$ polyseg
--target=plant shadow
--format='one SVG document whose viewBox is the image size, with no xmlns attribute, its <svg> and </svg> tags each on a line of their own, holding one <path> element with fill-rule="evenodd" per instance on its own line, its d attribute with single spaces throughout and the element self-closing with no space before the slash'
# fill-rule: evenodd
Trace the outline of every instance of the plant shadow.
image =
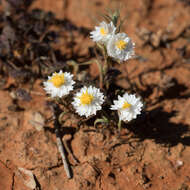
<svg viewBox="0 0 190 190">
<path fill-rule="evenodd" d="M 63 126 L 65 127 L 60 127 L 60 134 L 61 138 L 65 135 L 69 134 L 73 135 L 76 131 L 76 128 L 72 127 L 67 127 Z M 51 134 L 55 134 L 55 129 L 48 126 L 46 126 L 45 125 L 44 130 L 50 132 Z"/>
<path fill-rule="evenodd" d="M 142 141 L 146 139 L 153 139 L 156 143 L 165 145 L 166 146 L 174 146 L 178 144 L 178 143 L 182 143 L 183 145 L 190 146 L 190 135 L 188 134 L 189 130 L 189 126 L 181 123 L 177 124 L 169 120 L 176 115 L 176 111 L 173 111 L 169 113 L 164 111 L 161 107 L 159 107 L 149 112 L 142 114 L 142 116 L 138 117 L 136 121 L 133 122 L 126 126 L 128 130 L 132 131 L 135 135 L 136 136 Z"/>
</svg>

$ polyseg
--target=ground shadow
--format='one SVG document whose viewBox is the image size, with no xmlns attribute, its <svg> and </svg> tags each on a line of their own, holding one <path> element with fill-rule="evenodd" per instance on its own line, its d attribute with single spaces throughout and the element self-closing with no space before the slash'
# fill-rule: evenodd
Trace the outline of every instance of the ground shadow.
<svg viewBox="0 0 190 190">
<path fill-rule="evenodd" d="M 68 70 L 69 66 L 65 63 L 69 60 L 73 60 L 77 63 L 86 61 L 95 56 L 94 55 L 90 48 L 87 54 L 81 54 L 82 50 L 80 46 L 76 49 L 78 36 L 80 36 L 82 40 L 88 37 L 90 30 L 87 28 L 77 26 L 68 19 L 59 19 L 55 17 L 54 13 L 44 11 L 40 9 L 36 9 L 28 10 L 30 3 L 22 4 L 22 9 L 19 3 L 20 1 L 10 1 L 10 5 L 13 9 L 9 16 L 4 15 L 2 20 L 0 20 L 0 73 L 10 75 L 14 78 L 19 79 L 19 83 L 23 83 L 32 79 L 43 78 L 57 70 L 63 69 Z M 63 47 L 62 42 L 67 48 L 68 52 L 66 53 L 59 50 L 56 46 Z M 0 12 L 1 16 L 5 13 Z"/>
<path fill-rule="evenodd" d="M 184 137 L 185 134 L 188 134 L 189 130 L 189 126 L 181 123 L 177 124 L 170 121 L 170 119 L 176 115 L 175 111 L 169 112 L 171 113 L 166 112 L 160 107 L 148 112 L 143 114 L 135 121 L 125 126 L 136 135 L 142 141 L 146 139 L 151 139 L 155 140 L 156 143 L 163 144 L 167 146 L 174 146 L 178 144 L 178 143 L 182 143 L 183 145 L 190 146 L 190 135 Z"/>
<path fill-rule="evenodd" d="M 180 83 L 175 79 L 173 79 L 172 82 L 172 86 L 164 90 L 163 91 L 163 95 L 159 97 L 158 101 L 161 101 L 167 99 L 172 99 L 179 98 L 177 99 L 189 98 L 190 96 L 190 94 L 182 95 L 180 94 L 183 93 L 188 89 L 185 85 Z"/>
<path fill-rule="evenodd" d="M 63 126 L 65 127 L 60 127 L 60 134 L 62 138 L 64 135 L 71 134 L 72 135 L 76 132 L 76 128 L 67 126 L 68 127 Z M 46 126 L 45 125 L 44 130 L 49 132 L 53 134 L 55 134 L 55 129 L 48 126 Z"/>
</svg>

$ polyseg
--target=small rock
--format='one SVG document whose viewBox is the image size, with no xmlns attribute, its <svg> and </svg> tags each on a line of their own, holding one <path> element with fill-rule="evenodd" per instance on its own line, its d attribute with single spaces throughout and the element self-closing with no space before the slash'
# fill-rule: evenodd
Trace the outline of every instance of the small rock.
<svg viewBox="0 0 190 190">
<path fill-rule="evenodd" d="M 145 43 L 149 42 L 150 41 L 150 37 L 152 32 L 145 28 L 139 28 L 141 29 L 137 29 L 137 34 L 144 42 Z"/>
<path fill-rule="evenodd" d="M 12 92 L 11 90 L 10 95 L 12 99 L 17 99 L 16 93 L 13 91 Z"/>
<path fill-rule="evenodd" d="M 29 121 L 30 124 L 36 128 L 36 130 L 41 131 L 42 130 L 45 123 L 45 119 L 41 113 L 39 112 L 34 112 L 32 115 L 32 119 L 30 120 Z"/>
<path fill-rule="evenodd" d="M 184 163 L 182 162 L 184 161 L 178 160 L 176 162 L 176 168 L 178 169 L 182 166 L 183 166 Z"/>
<path fill-rule="evenodd" d="M 37 188 L 37 185 L 35 180 L 34 177 L 33 173 L 29 170 L 27 170 L 23 168 L 18 168 L 19 172 L 19 177 L 21 177 L 24 183 L 28 188 L 33 189 Z"/>
<path fill-rule="evenodd" d="M 158 30 L 157 32 L 152 34 L 150 38 L 151 44 L 156 48 L 160 45 L 161 39 L 162 41 L 163 31 L 162 30 Z"/>
</svg>

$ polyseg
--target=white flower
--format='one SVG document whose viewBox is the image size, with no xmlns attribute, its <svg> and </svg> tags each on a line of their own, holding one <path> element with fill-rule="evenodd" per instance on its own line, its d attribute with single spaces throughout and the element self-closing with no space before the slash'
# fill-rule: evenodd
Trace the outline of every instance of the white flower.
<svg viewBox="0 0 190 190">
<path fill-rule="evenodd" d="M 101 110 L 101 105 L 102 105 L 104 101 L 104 94 L 99 91 L 101 90 L 91 86 L 87 87 L 85 86 L 75 95 L 74 100 L 72 103 L 76 111 L 80 116 L 84 116 L 89 117 L 90 115 L 94 115 L 99 110 Z"/>
<path fill-rule="evenodd" d="M 91 33 L 90 39 L 91 37 L 93 41 L 103 43 L 107 43 L 111 37 L 115 32 L 116 31 L 116 27 L 114 26 L 112 22 L 111 21 L 108 25 L 106 22 L 101 22 L 99 26 L 98 27 L 96 26 L 94 31 L 91 32 L 90 35 Z"/>
<path fill-rule="evenodd" d="M 118 96 L 118 100 L 116 100 L 114 101 L 114 105 L 111 106 L 111 110 L 117 110 L 119 115 L 119 119 L 125 121 L 131 121 L 131 120 L 136 118 L 139 113 L 140 115 L 143 105 L 143 104 L 140 99 L 140 98 L 135 96 L 134 94 L 130 95 L 127 93 L 126 93 L 122 96 L 124 97 Z"/>
<path fill-rule="evenodd" d="M 58 71 L 60 72 L 58 73 L 54 72 L 52 76 L 48 76 L 48 81 L 44 82 L 44 89 L 45 89 L 47 93 L 51 95 L 51 97 L 61 97 L 66 95 L 69 94 L 70 91 L 73 90 L 73 84 L 75 84 L 75 83 L 72 79 L 73 75 L 67 72 Z"/>
<path fill-rule="evenodd" d="M 133 57 L 134 55 L 134 47 L 135 45 L 128 36 L 124 33 L 119 33 L 117 34 L 112 36 L 108 42 L 107 45 L 107 52 L 110 57 L 112 57 L 117 60 L 121 61 L 125 61 Z"/>
</svg>

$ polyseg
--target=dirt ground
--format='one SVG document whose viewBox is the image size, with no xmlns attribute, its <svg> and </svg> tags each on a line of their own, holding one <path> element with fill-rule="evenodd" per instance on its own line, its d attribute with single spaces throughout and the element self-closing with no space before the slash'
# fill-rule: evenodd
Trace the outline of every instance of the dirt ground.
<svg viewBox="0 0 190 190">
<path fill-rule="evenodd" d="M 145 110 L 139 118 L 128 125 L 124 125 L 120 135 L 112 129 L 99 125 L 96 129 L 89 123 L 78 129 L 76 125 L 77 121 L 73 115 L 68 116 L 62 127 L 65 141 L 71 152 L 68 152 L 68 160 L 72 167 L 73 179 L 67 179 L 56 143 L 56 139 L 52 124 L 46 121 L 52 114 L 47 103 L 48 99 L 42 86 L 45 77 L 41 77 L 33 82 L 18 83 L 17 78 L 4 72 L 0 72 L 0 190 L 28 190 L 32 189 L 45 190 L 138 190 L 146 189 L 151 190 L 190 190 L 190 56 L 190 0 L 184 0 L 93 0 L 89 1 L 85 0 L 36 0 L 29 9 L 30 11 L 36 8 L 54 12 L 57 18 L 69 20 L 78 30 L 73 33 L 76 37 L 72 50 L 61 40 L 53 46 L 64 55 L 66 61 L 75 57 L 77 61 L 87 61 L 90 57 L 90 49 L 94 44 L 89 38 L 89 31 L 101 20 L 100 13 L 105 13 L 106 8 L 121 7 L 121 17 L 127 17 L 123 29 L 135 42 L 136 58 L 118 66 L 123 72 L 117 79 L 117 85 L 125 89 L 129 87 L 127 76 L 135 87 L 135 91 L 141 96 L 146 104 Z M 94 79 L 98 76 L 98 69 L 94 63 L 87 67 L 83 71 L 90 73 L 90 77 Z M 0 19 L 0 34 L 2 34 L 2 19 Z M 20 96 L 19 93 L 28 92 L 27 96 Z M 30 172 L 30 178 L 26 175 L 26 171 Z M 84 31 L 85 35 L 77 31 Z M 18 58 L 20 55 L 15 53 Z"/>
</svg>

